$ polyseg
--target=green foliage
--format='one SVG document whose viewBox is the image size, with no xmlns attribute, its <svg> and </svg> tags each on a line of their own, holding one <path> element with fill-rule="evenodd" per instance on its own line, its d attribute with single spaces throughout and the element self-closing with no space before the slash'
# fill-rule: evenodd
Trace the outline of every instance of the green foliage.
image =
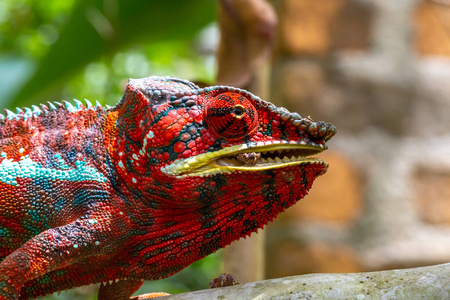
<svg viewBox="0 0 450 300">
<path fill-rule="evenodd" d="M 0 83 L 0 88 L 14 90 L 6 93 L 17 93 L 11 100 L 0 94 L 0 102 L 9 106 L 28 106 L 35 103 L 64 98 L 80 97 L 93 99 L 106 97 L 110 103 L 115 103 L 120 97 L 123 86 L 122 79 L 129 77 L 140 77 L 154 74 L 183 76 L 212 80 L 212 72 L 207 72 L 205 60 L 193 50 L 193 40 L 200 30 L 213 21 L 215 16 L 213 0 L 174 0 L 170 1 L 148 0 L 96 0 L 62 1 L 2 0 L 3 11 L 0 15 L 0 82 L 3 77 L 16 77 L 25 84 L 17 91 L 9 85 Z M 15 60 L 19 60 L 18 65 L 26 65 L 25 71 L 18 75 L 14 75 L 14 68 L 8 65 Z M 92 82 L 93 76 L 97 82 Z"/>
<path fill-rule="evenodd" d="M 7 53 L 23 57 L 38 59 L 42 57 L 56 40 L 58 38 L 59 32 L 68 21 L 68 17 L 74 5 L 75 0 L 64 0 L 66 1 L 54 0 L 37 1 L 27 0 L 2 0 L 0 3 L 0 53 L 4 54 Z"/>
<path fill-rule="evenodd" d="M 136 295 L 154 292 L 164 292 L 172 294 L 182 293 L 196 290 L 209 288 L 209 282 L 220 275 L 219 266 L 221 261 L 220 252 L 210 255 L 199 261 L 194 263 L 185 269 L 170 277 L 156 281 L 146 281 L 142 287 L 134 294 Z M 66 293 L 62 292 L 59 296 L 53 295 L 46 299 L 55 300 L 93 300 L 97 299 L 97 295 L 98 285 L 93 285 L 70 290 Z"/>
<path fill-rule="evenodd" d="M 214 0 L 174 0 L 168 1 L 148 0 L 0 0 L 0 107 L 15 108 L 62 99 L 85 98 L 113 105 L 121 98 L 128 77 L 136 78 L 154 75 L 168 75 L 208 82 L 213 80 L 213 69 L 208 59 L 196 51 L 197 38 L 200 31 L 213 22 L 215 17 Z M 207 288 L 210 280 L 218 276 L 220 260 L 218 255 L 212 255 L 192 265 L 174 276 L 160 281 L 146 283 L 139 292 L 162 291 L 174 293 Z M 96 299 L 96 287 L 87 287 L 64 293 L 50 299 Z"/>
<path fill-rule="evenodd" d="M 173 294 L 209 288 L 209 282 L 220 275 L 219 266 L 221 261 L 220 252 L 206 257 L 199 261 L 194 263 L 185 269 L 174 275 L 165 279 L 153 282 L 151 281 L 146 282 L 140 290 L 135 295 L 146 293 L 155 292 L 165 292 Z"/>
</svg>

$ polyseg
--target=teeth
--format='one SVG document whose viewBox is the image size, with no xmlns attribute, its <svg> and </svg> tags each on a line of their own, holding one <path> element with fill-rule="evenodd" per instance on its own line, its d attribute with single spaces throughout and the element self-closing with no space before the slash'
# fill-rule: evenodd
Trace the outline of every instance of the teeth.
<svg viewBox="0 0 450 300">
<path fill-rule="evenodd" d="M 275 160 L 275 162 L 280 163 L 282 162 L 280 158 L 278 157 L 276 157 Z"/>
<path fill-rule="evenodd" d="M 287 157 L 285 157 L 281 160 L 286 163 L 290 161 L 291 160 Z"/>
</svg>

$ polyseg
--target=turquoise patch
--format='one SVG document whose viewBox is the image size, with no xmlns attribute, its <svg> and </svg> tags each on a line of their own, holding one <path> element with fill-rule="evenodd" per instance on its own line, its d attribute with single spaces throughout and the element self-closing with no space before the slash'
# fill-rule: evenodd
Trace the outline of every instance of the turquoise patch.
<svg viewBox="0 0 450 300">
<path fill-rule="evenodd" d="M 7 237 L 9 234 L 9 229 L 7 228 L 0 228 L 0 237 Z"/>
<path fill-rule="evenodd" d="M 46 168 L 34 161 L 27 155 L 21 160 L 19 162 L 8 159 L 3 160 L 0 165 L 0 181 L 9 184 L 13 185 L 17 184 L 16 178 L 25 178 L 38 179 L 55 180 L 78 181 L 87 181 L 106 182 L 106 177 L 95 169 L 86 165 L 86 162 L 82 161 L 76 161 L 75 163 L 76 169 L 66 164 L 65 164 L 63 160 L 59 160 L 58 165 L 59 169 L 54 169 Z"/>
</svg>

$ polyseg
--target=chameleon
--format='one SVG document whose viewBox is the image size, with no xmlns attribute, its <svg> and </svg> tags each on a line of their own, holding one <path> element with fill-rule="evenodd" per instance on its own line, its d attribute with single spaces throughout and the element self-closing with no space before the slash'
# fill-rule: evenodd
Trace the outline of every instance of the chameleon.
<svg viewBox="0 0 450 300">
<path fill-rule="evenodd" d="M 278 215 L 306 195 L 316 177 L 326 172 L 328 164 L 315 156 L 327 148 L 326 142 L 337 133 L 334 125 L 289 112 L 242 89 L 219 85 L 201 88 L 185 79 L 154 76 L 129 80 L 123 98 L 112 108 L 77 100 L 43 104 L 0 114 L 0 299 L 5 300 L 33 298 L 84 285 L 101 283 L 99 299 L 129 299 L 146 280 L 157 280 L 171 275 L 203 257 L 265 226 Z"/>
</svg>

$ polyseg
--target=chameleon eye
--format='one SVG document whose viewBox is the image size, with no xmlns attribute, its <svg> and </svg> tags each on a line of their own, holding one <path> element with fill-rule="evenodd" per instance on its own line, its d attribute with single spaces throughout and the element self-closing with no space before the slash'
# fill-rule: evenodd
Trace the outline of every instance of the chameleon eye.
<svg viewBox="0 0 450 300">
<path fill-rule="evenodd" d="M 231 92 L 227 92 L 210 99 L 205 106 L 205 119 L 207 124 L 214 134 L 230 141 L 241 139 L 253 133 L 257 126 L 258 122 L 258 115 L 256 109 L 248 99 L 239 94 Z"/>
</svg>

